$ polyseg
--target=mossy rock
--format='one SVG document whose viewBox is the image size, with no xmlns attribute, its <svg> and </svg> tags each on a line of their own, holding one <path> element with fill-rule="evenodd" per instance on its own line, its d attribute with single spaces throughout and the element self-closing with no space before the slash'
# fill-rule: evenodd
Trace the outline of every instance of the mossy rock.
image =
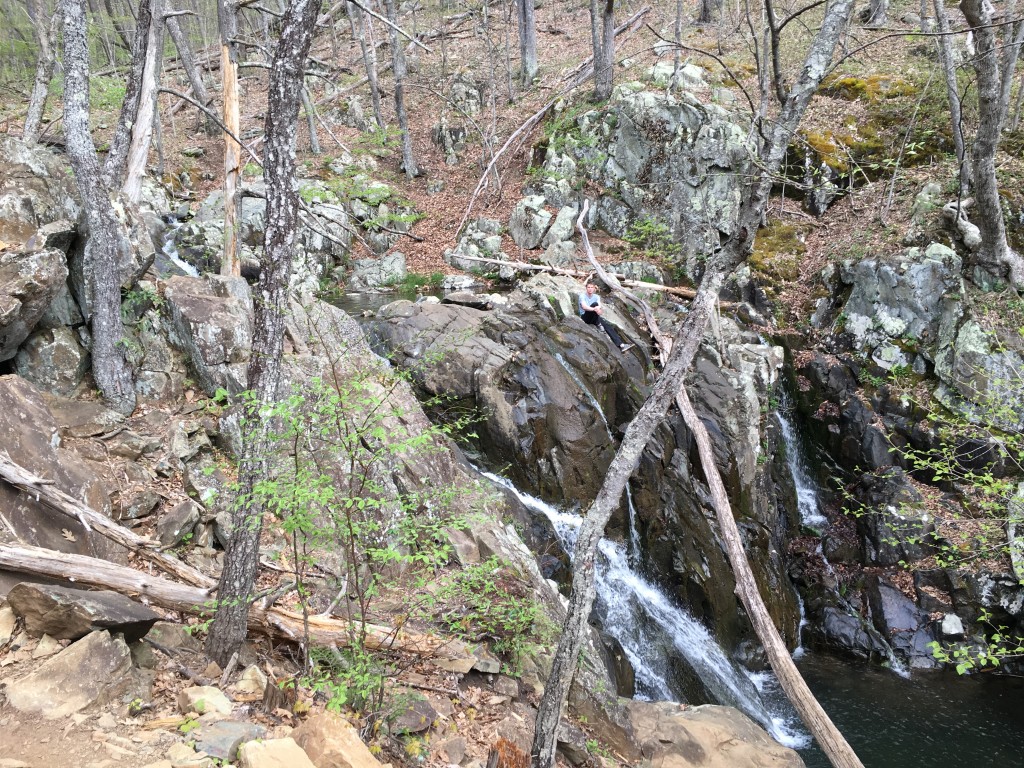
<svg viewBox="0 0 1024 768">
<path fill-rule="evenodd" d="M 774 221 L 770 221 L 767 226 L 760 229 L 756 234 L 753 251 L 748 262 L 751 268 L 764 282 L 768 288 L 778 288 L 784 283 L 796 280 L 799 276 L 800 261 L 806 252 L 806 245 L 804 241 L 805 227 Z"/>
<path fill-rule="evenodd" d="M 913 95 L 919 90 L 916 85 L 899 77 L 877 73 L 862 77 L 836 74 L 830 75 L 823 80 L 820 87 L 821 92 L 829 96 L 850 101 L 862 100 L 875 101 Z"/>
</svg>

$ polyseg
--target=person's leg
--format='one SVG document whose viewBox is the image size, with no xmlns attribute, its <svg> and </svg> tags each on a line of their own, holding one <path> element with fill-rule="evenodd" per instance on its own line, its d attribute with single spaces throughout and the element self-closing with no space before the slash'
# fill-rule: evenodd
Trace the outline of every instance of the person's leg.
<svg viewBox="0 0 1024 768">
<path fill-rule="evenodd" d="M 614 325 L 606 321 L 603 318 L 599 321 L 601 326 L 605 331 L 617 347 L 621 347 L 624 342 Z"/>
</svg>

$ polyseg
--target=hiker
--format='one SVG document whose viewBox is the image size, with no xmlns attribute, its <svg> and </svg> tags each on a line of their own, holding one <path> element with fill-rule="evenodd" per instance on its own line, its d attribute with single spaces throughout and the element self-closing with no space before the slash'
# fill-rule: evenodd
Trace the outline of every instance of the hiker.
<svg viewBox="0 0 1024 768">
<path fill-rule="evenodd" d="M 585 323 L 603 328 L 613 342 L 623 353 L 635 346 L 633 344 L 625 343 L 614 326 L 602 317 L 603 312 L 601 300 L 597 293 L 597 285 L 591 281 L 585 285 L 585 291 L 579 294 L 578 302 L 580 315 Z"/>
</svg>

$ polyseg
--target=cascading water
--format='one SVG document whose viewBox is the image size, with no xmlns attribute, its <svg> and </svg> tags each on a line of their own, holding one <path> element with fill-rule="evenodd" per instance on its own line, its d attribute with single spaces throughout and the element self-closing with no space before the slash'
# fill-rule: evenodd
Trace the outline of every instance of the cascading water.
<svg viewBox="0 0 1024 768">
<path fill-rule="evenodd" d="M 595 577 L 598 605 L 604 631 L 618 641 L 634 669 L 637 697 L 652 700 L 679 700 L 665 672 L 671 669 L 674 659 L 683 658 L 699 677 L 713 698 L 720 703 L 736 707 L 763 725 L 781 743 L 796 748 L 806 744 L 806 737 L 789 726 L 792 718 L 773 715 L 766 707 L 752 681 L 720 648 L 706 628 L 673 603 L 662 591 L 631 568 L 623 545 L 604 539 L 600 543 Z M 508 489 L 529 509 L 545 516 L 551 523 L 564 550 L 571 556 L 583 517 L 560 510 L 515 488 L 509 481 L 491 473 L 482 473 L 486 477 Z"/>
<path fill-rule="evenodd" d="M 199 273 L 193 266 L 180 258 L 175 239 L 175 235 L 182 222 L 170 217 L 166 220 L 167 226 L 162 235 L 157 250 L 156 267 L 159 274 L 164 275 L 182 274 L 193 277 L 198 277 Z"/>
<path fill-rule="evenodd" d="M 791 416 L 792 405 L 787 394 L 783 393 L 780 406 L 776 413 L 777 418 L 786 448 L 787 463 L 789 468 L 797 497 L 798 509 L 801 521 L 805 526 L 820 527 L 828 521 L 821 512 L 816 485 L 811 479 L 805 460 L 805 453 Z"/>
</svg>

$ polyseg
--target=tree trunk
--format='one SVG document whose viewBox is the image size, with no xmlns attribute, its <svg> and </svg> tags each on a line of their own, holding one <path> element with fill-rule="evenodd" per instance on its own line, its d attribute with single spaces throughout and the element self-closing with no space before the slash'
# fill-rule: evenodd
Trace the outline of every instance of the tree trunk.
<svg viewBox="0 0 1024 768">
<path fill-rule="evenodd" d="M 938 53 L 945 80 L 948 104 L 950 109 L 950 118 L 956 156 L 958 161 L 959 196 L 963 197 L 969 193 L 970 183 L 970 164 L 967 157 L 963 129 L 962 102 L 958 86 L 949 29 L 948 18 L 945 11 L 944 0 L 934 0 L 934 7 L 939 34 L 937 38 Z"/>
<path fill-rule="evenodd" d="M 248 369 L 248 382 L 253 395 L 243 427 L 243 455 L 240 463 L 238 501 L 232 513 L 232 531 L 218 590 L 219 606 L 206 644 L 208 655 L 223 666 L 241 644 L 245 636 L 251 594 L 257 568 L 264 509 L 254 491 L 256 484 L 267 477 L 273 450 L 270 421 L 261 412 L 277 398 L 289 286 L 299 202 L 295 171 L 295 154 L 298 112 L 304 76 L 304 66 L 322 0 L 292 0 L 285 14 L 271 69 L 265 129 L 264 171 L 267 185 L 266 227 L 260 277 L 256 288 L 253 347 Z"/>
<path fill-rule="evenodd" d="M 33 10 L 32 17 L 34 29 L 39 50 L 34 81 L 23 131 L 23 140 L 31 145 L 37 140 L 48 94 L 49 85 L 55 66 L 55 52 L 57 41 L 57 32 L 61 16 L 58 8 L 50 17 L 45 4 L 40 0 L 40 6 L 29 5 Z"/>
<path fill-rule="evenodd" d="M 238 251 L 238 220 L 240 216 L 241 190 L 239 183 L 241 170 L 241 147 L 234 138 L 240 135 L 237 46 L 234 40 L 238 37 L 237 20 L 237 6 L 234 0 L 218 0 L 217 6 L 220 37 L 223 114 L 223 122 L 228 131 L 224 133 L 224 195 L 225 211 L 223 233 L 223 249 L 220 274 L 230 276 L 238 276 L 242 273 Z"/>
<path fill-rule="evenodd" d="M 614 0 L 605 0 L 600 4 L 601 14 L 601 40 L 599 48 L 595 48 L 595 85 L 594 100 L 600 102 L 608 100 L 611 96 L 614 83 L 614 67 L 615 55 L 614 32 Z M 593 13 L 598 2 L 592 0 L 591 9 Z"/>
<path fill-rule="evenodd" d="M 699 0 L 699 6 L 697 24 L 702 25 L 708 25 L 713 24 L 722 13 L 723 0 Z"/>
<path fill-rule="evenodd" d="M 196 101 L 208 108 L 212 105 L 212 99 L 207 90 L 200 71 L 197 67 L 187 38 L 181 28 L 178 16 L 169 14 L 165 19 L 165 24 L 177 51 L 179 58 L 193 91 Z M 212 135 L 216 133 L 217 125 L 204 113 L 202 117 L 207 135 Z"/>
<path fill-rule="evenodd" d="M 318 138 L 316 127 L 314 107 L 311 100 L 307 89 L 303 86 L 301 100 L 307 124 L 307 128 L 309 136 L 310 148 L 311 153 L 315 155 L 321 154 L 321 147 Z"/>
<path fill-rule="evenodd" d="M 91 330 L 92 342 L 91 349 L 93 376 L 104 398 L 113 409 L 126 414 L 135 409 L 135 395 L 132 374 L 120 347 L 124 334 L 120 311 L 120 265 L 130 249 L 124 231 L 114 212 L 108 190 L 101 180 L 100 169 L 89 125 L 89 54 L 86 33 L 86 14 L 83 0 L 64 0 L 63 11 L 64 51 L 64 126 L 67 148 L 86 215 L 88 231 L 85 247 L 85 272 L 92 298 Z"/>
<path fill-rule="evenodd" d="M 875 27 L 884 26 L 887 22 L 887 16 L 889 4 L 889 0 L 871 0 L 869 6 L 865 25 L 869 27 Z"/>
<path fill-rule="evenodd" d="M 388 20 L 390 24 L 389 29 L 393 61 L 394 85 L 394 94 L 397 120 L 402 137 L 403 170 L 410 179 L 420 174 L 418 169 L 413 151 L 404 99 L 404 83 L 406 75 L 406 64 L 403 44 L 396 29 L 397 23 L 395 0 L 384 0 Z"/>
<path fill-rule="evenodd" d="M 159 74 L 157 70 L 162 60 L 162 48 L 163 4 L 162 0 L 151 0 L 150 12 L 152 16 L 146 48 L 147 50 L 139 96 L 139 105 L 136 119 L 132 128 L 132 139 L 128 154 L 125 182 L 122 187 L 122 191 L 127 199 L 137 204 L 141 195 L 142 180 L 146 174 L 146 167 L 153 136 L 156 113 Z"/>
<path fill-rule="evenodd" d="M 1024 288 L 1024 259 L 1009 247 L 996 174 L 995 156 L 1009 100 L 1009 87 L 1004 88 L 1002 77 L 1012 78 L 1014 65 L 1020 49 L 1019 34 L 1005 45 L 1004 56 L 1008 57 L 1009 66 L 1000 67 L 999 54 L 1000 44 L 992 25 L 992 6 L 983 0 L 961 0 L 960 6 L 975 36 L 976 55 L 971 59 L 977 82 L 979 121 L 972 150 L 974 187 L 978 215 L 976 222 L 982 234 L 982 246 L 974 256 L 974 266 L 996 280 L 1008 279 L 1016 289 Z"/>
<path fill-rule="evenodd" d="M 382 114 L 381 100 L 377 74 L 377 63 L 375 43 L 373 37 L 372 18 L 363 13 L 362 9 L 357 5 L 350 3 L 349 7 L 352 18 L 357 29 L 360 47 L 370 89 L 372 108 L 378 128 L 383 130 L 387 127 Z"/>
<path fill-rule="evenodd" d="M 536 23 L 535 18 L 534 0 L 516 0 L 519 29 L 519 37 L 521 61 L 521 76 L 523 86 L 527 88 L 531 85 L 538 72 Z"/>
<path fill-rule="evenodd" d="M 103 181 L 108 190 L 118 189 L 125 174 L 133 129 L 140 107 L 140 96 L 144 70 L 147 59 L 147 52 L 151 22 L 150 0 L 140 0 L 132 56 L 132 64 L 126 85 L 125 100 L 121 110 L 103 169 Z"/>
<path fill-rule="evenodd" d="M 754 165 L 755 175 L 746 189 L 732 233 L 719 252 L 709 259 L 698 292 L 676 335 L 666 365 L 651 394 L 629 426 L 608 471 L 605 480 L 580 529 L 575 552 L 573 580 L 567 616 L 538 712 L 531 755 L 533 768 L 549 768 L 554 765 L 557 728 L 582 645 L 595 594 L 594 575 L 597 547 L 605 526 L 619 500 L 643 450 L 677 391 L 694 357 L 725 278 L 752 250 L 753 240 L 783 156 L 807 106 L 831 62 L 835 46 L 851 13 L 853 0 L 838 0 L 829 7 L 822 24 L 812 43 L 800 75 L 777 116 Z M 836 754 L 828 754 L 835 766 L 860 767 L 859 761 L 844 741 Z M 818 728 L 819 722 L 810 722 L 808 728 Z M 822 747 L 829 748 L 827 733 Z"/>
</svg>

